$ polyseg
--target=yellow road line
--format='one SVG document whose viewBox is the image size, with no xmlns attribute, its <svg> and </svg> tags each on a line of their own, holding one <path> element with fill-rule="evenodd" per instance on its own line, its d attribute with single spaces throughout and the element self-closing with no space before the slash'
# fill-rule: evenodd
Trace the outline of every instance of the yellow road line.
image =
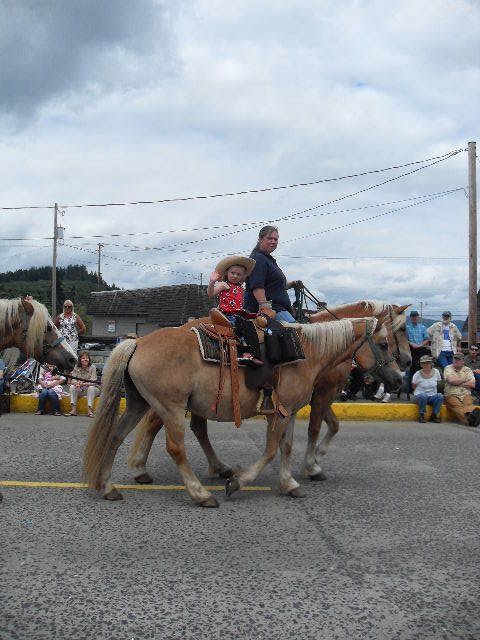
<svg viewBox="0 0 480 640">
<path fill-rule="evenodd" d="M 87 483 L 71 482 L 22 481 L 10 480 L 0 480 L 0 487 L 44 488 L 65 489 L 88 489 Z M 181 485 L 176 485 L 138 484 L 130 485 L 114 484 L 119 489 L 145 491 L 181 491 L 185 490 L 185 486 Z M 271 491 L 271 487 L 261 486 L 247 486 L 240 490 L 245 491 Z M 204 485 L 206 489 L 213 491 L 224 491 L 225 487 L 221 485 Z"/>
</svg>

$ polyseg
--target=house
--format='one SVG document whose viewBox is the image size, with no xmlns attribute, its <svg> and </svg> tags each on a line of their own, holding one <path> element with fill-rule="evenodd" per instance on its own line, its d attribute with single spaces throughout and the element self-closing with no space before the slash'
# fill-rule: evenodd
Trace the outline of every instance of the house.
<svg viewBox="0 0 480 640">
<path fill-rule="evenodd" d="M 87 306 L 87 314 L 92 317 L 92 336 L 99 337 L 116 337 L 132 333 L 142 336 L 163 327 L 179 326 L 194 318 L 206 316 L 215 303 L 207 295 L 207 285 L 185 284 L 133 290 L 121 290 L 92 292 Z"/>
</svg>

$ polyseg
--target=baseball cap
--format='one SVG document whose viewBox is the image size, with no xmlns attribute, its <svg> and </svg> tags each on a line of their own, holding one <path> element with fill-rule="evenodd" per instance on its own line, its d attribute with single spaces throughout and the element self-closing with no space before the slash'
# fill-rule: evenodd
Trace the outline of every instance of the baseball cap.
<svg viewBox="0 0 480 640">
<path fill-rule="evenodd" d="M 451 317 L 452 315 L 450 311 L 445 311 L 442 313 L 442 317 Z"/>
<path fill-rule="evenodd" d="M 465 358 L 464 354 L 462 352 L 458 352 L 453 355 L 454 360 L 455 359 L 460 360 L 464 360 Z"/>
<path fill-rule="evenodd" d="M 412 310 L 410 313 L 410 317 L 419 316 L 419 312 L 416 310 Z"/>
</svg>

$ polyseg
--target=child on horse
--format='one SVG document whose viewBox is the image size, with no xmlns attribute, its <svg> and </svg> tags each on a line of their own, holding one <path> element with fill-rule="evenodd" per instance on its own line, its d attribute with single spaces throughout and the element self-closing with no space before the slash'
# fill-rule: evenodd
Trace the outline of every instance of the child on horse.
<svg viewBox="0 0 480 640">
<path fill-rule="evenodd" d="M 207 291 L 209 297 L 218 296 L 219 300 L 218 308 L 226 317 L 234 328 L 242 345 L 246 349 L 239 359 L 242 363 L 260 366 L 264 363 L 248 351 L 248 346 L 242 333 L 240 324 L 237 320 L 239 316 L 248 315 L 243 306 L 244 289 L 243 284 L 252 271 L 255 265 L 255 260 L 237 255 L 223 258 L 217 265 L 211 275 Z"/>
</svg>

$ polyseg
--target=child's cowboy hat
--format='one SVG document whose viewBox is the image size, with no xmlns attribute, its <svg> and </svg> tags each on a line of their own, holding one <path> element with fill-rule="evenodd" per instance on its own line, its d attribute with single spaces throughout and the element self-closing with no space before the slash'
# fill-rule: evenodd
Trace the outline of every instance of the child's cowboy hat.
<svg viewBox="0 0 480 640">
<path fill-rule="evenodd" d="M 255 260 L 251 258 L 246 257 L 237 255 L 228 256 L 220 261 L 217 265 L 215 269 L 221 276 L 224 276 L 226 272 L 230 267 L 235 266 L 243 266 L 246 270 L 246 276 L 250 275 L 255 265 Z"/>
</svg>

